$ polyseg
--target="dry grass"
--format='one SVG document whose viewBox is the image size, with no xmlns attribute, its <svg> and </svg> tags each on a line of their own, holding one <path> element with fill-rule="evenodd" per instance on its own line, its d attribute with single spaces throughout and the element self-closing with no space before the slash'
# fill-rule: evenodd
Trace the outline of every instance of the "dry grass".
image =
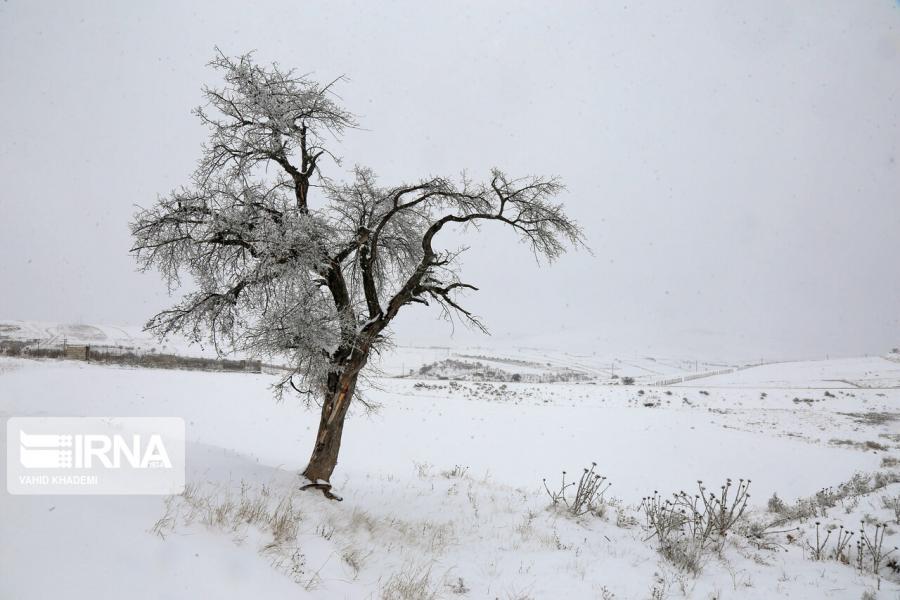
<svg viewBox="0 0 900 600">
<path fill-rule="evenodd" d="M 888 447 L 876 441 L 871 440 L 861 441 L 856 441 L 849 439 L 832 439 L 828 442 L 832 445 L 841 446 L 851 446 L 866 451 L 886 451 L 890 449 Z"/>
<path fill-rule="evenodd" d="M 881 468 L 895 468 L 900 466 L 900 459 L 891 456 L 881 458 Z"/>
<path fill-rule="evenodd" d="M 451 479 L 458 478 L 462 478 L 466 476 L 469 467 L 459 465 L 455 465 L 452 469 L 441 471 L 441 475 L 446 478 Z"/>
<path fill-rule="evenodd" d="M 438 589 L 432 579 L 431 567 L 426 565 L 414 565 L 410 564 L 391 576 L 380 589 L 380 596 L 382 600 L 432 600 L 438 597 Z"/>
<path fill-rule="evenodd" d="M 880 412 L 872 411 L 870 412 L 860 412 L 836 413 L 849 417 L 857 423 L 868 425 L 884 425 L 900 419 L 900 413 L 896 412 Z"/>
<path fill-rule="evenodd" d="M 351 545 L 348 545 L 341 550 L 341 559 L 351 570 L 353 580 L 357 579 L 368 558 L 373 554 L 374 550 L 364 552 L 358 548 Z"/>
<path fill-rule="evenodd" d="M 304 577 L 304 558 L 296 543 L 301 514 L 295 506 L 294 498 L 290 493 L 280 498 L 273 496 L 270 488 L 264 485 L 254 488 L 242 482 L 240 490 L 237 494 L 216 487 L 204 488 L 195 484 L 187 484 L 181 495 L 168 497 L 165 502 L 165 513 L 150 529 L 151 533 L 164 538 L 179 526 L 198 522 L 209 528 L 238 534 L 235 539 L 240 539 L 248 527 L 252 527 L 272 538 L 260 548 L 260 553 L 270 557 L 273 565 L 301 584 Z"/>
</svg>

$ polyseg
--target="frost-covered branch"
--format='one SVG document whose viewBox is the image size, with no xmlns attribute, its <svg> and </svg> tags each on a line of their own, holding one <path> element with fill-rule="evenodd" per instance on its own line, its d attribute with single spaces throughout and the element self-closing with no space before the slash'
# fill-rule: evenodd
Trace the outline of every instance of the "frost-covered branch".
<svg viewBox="0 0 900 600">
<path fill-rule="evenodd" d="M 209 65 L 223 74 L 225 87 L 203 87 L 207 105 L 198 107 L 195 112 L 211 132 L 197 174 L 201 181 L 225 172 L 243 175 L 269 163 L 280 168 L 292 180 L 297 208 L 302 211 L 307 211 L 309 186 L 322 155 L 340 161 L 327 147 L 328 139 L 339 139 L 345 130 L 357 126 L 354 115 L 340 106 L 333 92 L 334 85 L 344 79 L 340 77 L 324 85 L 297 74 L 292 70 L 283 71 L 276 63 L 267 68 L 254 63 L 250 53 L 233 59 L 219 52 Z"/>
<path fill-rule="evenodd" d="M 486 183 L 477 183 L 464 174 L 458 178 L 433 177 L 393 187 L 382 186 L 371 169 L 356 167 L 348 181 L 321 177 L 320 160 L 335 157 L 326 144 L 357 123 L 331 92 L 336 80 L 324 85 L 276 66 L 259 66 L 249 54 L 234 59 L 218 53 L 211 64 L 224 78 L 224 86 L 204 88 L 207 104 L 196 112 L 211 133 L 190 184 L 161 198 L 150 208 L 138 211 L 132 224 L 134 253 L 142 269 L 158 268 L 173 290 L 186 275 L 197 288 L 174 306 L 150 319 L 148 328 L 161 336 L 179 332 L 195 340 L 210 340 L 220 351 L 240 350 L 263 356 L 287 356 L 291 369 L 276 387 L 293 390 L 306 397 L 333 398 L 322 407 L 330 420 L 358 393 L 354 384 L 372 351 L 378 352 L 389 340 L 390 324 L 405 304 L 436 304 L 448 318 L 454 315 L 484 331 L 484 325 L 461 303 L 460 292 L 478 290 L 460 279 L 460 250 L 436 247 L 437 235 L 449 225 L 466 230 L 490 222 L 514 229 L 538 257 L 555 260 L 568 244 L 582 245 L 582 232 L 553 199 L 563 190 L 558 180 L 538 177 L 512 178 L 495 169 Z M 311 203 L 310 189 L 319 190 Z"/>
</svg>

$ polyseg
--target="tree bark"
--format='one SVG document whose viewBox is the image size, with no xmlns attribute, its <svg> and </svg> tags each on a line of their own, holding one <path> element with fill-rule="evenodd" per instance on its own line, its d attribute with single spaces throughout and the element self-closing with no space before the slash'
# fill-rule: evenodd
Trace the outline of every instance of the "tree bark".
<svg viewBox="0 0 900 600">
<path fill-rule="evenodd" d="M 330 478 L 337 464 L 344 423 L 355 389 L 361 366 L 346 367 L 341 375 L 335 378 L 334 389 L 329 391 L 329 396 L 323 404 L 316 441 L 308 465 L 302 474 L 311 482 L 307 487 L 321 489 L 329 498 L 335 498 L 330 492 Z"/>
</svg>

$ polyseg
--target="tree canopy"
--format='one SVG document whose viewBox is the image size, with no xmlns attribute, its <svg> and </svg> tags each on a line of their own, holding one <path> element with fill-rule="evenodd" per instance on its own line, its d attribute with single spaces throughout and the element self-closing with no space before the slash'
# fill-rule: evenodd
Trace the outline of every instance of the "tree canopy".
<svg viewBox="0 0 900 600">
<path fill-rule="evenodd" d="M 341 79 L 323 85 L 277 65 L 261 66 L 249 55 L 231 58 L 219 53 L 210 64 L 224 79 L 224 86 L 203 88 L 206 104 L 195 111 L 210 133 L 190 182 L 137 213 L 132 226 L 135 255 L 143 269 L 158 268 L 173 289 L 188 275 L 197 289 L 149 320 L 148 329 L 163 336 L 178 331 L 195 340 L 211 340 L 216 348 L 288 357 L 291 371 L 281 383 L 317 398 L 329 392 L 329 379 L 356 359 L 364 359 L 388 340 L 390 323 L 403 307 L 412 303 L 434 304 L 480 329 L 485 327 L 461 302 L 459 291 L 478 289 L 460 278 L 460 250 L 440 249 L 435 240 L 450 225 L 467 230 L 490 221 L 513 229 L 537 256 L 553 261 L 570 245 L 583 245 L 581 230 L 554 199 L 563 188 L 557 178 L 536 176 L 512 177 L 497 168 L 481 183 L 464 175 L 456 178 L 433 177 L 386 187 L 369 168 L 355 167 L 347 180 L 322 173 L 326 162 L 339 174 L 340 158 L 332 147 L 346 130 L 357 126 L 356 117 L 341 106 L 332 89 Z"/>
</svg>

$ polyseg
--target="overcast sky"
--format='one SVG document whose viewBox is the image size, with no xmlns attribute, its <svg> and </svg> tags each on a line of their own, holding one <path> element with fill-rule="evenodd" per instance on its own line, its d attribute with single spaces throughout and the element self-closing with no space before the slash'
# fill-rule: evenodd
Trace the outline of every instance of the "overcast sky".
<svg viewBox="0 0 900 600">
<path fill-rule="evenodd" d="M 131 257 L 128 224 L 135 209 L 188 180 L 206 132 L 189 111 L 201 102 L 200 85 L 216 81 L 206 65 L 216 45 L 232 55 L 255 49 L 259 60 L 297 68 L 323 80 L 349 75 L 338 92 L 365 128 L 348 134 L 340 149 L 347 169 L 357 163 L 374 167 L 385 186 L 436 174 L 485 176 L 495 164 L 513 174 L 557 174 L 569 188 L 562 200 L 583 225 L 593 253 L 579 252 L 543 268 L 508 234 L 485 227 L 471 242 L 464 279 L 482 287 L 467 300 L 494 332 L 493 343 L 539 343 L 561 347 L 635 350 L 720 349 L 730 355 L 810 356 L 881 352 L 900 344 L 900 8 L 897 0 L 705 2 L 314 2 L 42 2 L 5 0 L 0 12 L 0 318 L 138 325 L 170 301 L 157 273 L 139 274 Z M 397 325 L 401 342 L 443 343 L 450 328 L 419 307 Z M 456 328 L 455 343 L 484 342 L 479 335 Z"/>
</svg>

